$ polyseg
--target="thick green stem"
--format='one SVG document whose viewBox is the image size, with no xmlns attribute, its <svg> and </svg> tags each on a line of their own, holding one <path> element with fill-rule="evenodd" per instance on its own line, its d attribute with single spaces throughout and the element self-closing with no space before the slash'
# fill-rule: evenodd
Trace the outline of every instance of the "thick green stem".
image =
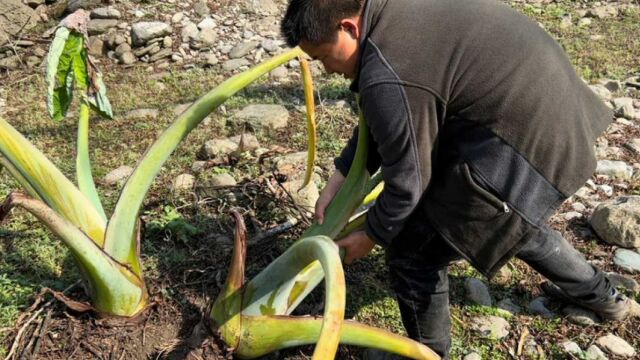
<svg viewBox="0 0 640 360">
<path fill-rule="evenodd" d="M 92 175 L 89 154 L 89 124 L 90 106 L 83 98 L 80 103 L 77 143 L 76 172 L 78 186 L 80 190 L 92 203 L 98 212 L 106 222 L 107 218 L 100 200 Z"/>
<path fill-rule="evenodd" d="M 315 223 L 303 234 L 302 238 L 318 235 L 322 235 L 334 239 L 346 225 L 350 217 L 360 204 L 367 193 L 369 176 L 366 166 L 368 149 L 368 129 L 362 113 L 360 113 L 358 140 L 356 152 L 351 168 L 342 186 L 325 212 L 325 219 L 323 224 Z M 263 287 L 268 286 L 263 284 L 261 278 L 271 278 L 278 270 L 273 267 L 273 263 L 266 268 L 255 278 L 250 281 L 246 286 L 261 290 L 250 294 L 249 298 L 245 298 L 244 304 L 252 306 L 244 308 L 243 315 L 261 315 L 259 308 L 270 302 L 275 309 L 274 314 L 283 315 L 291 313 L 299 304 L 323 279 L 323 272 L 317 260 L 305 267 L 301 272 L 282 283 L 275 295 Z M 295 302 L 288 301 L 292 293 L 296 293 Z M 297 284 L 306 284 L 301 290 Z"/>
<path fill-rule="evenodd" d="M 135 223 L 143 201 L 154 179 L 167 159 L 181 141 L 209 114 L 221 104 L 237 92 L 243 89 L 261 76 L 278 66 L 302 54 L 301 50 L 297 48 L 278 56 L 277 56 L 227 80 L 205 95 L 197 101 L 174 121 L 171 125 L 148 150 L 127 182 L 120 196 L 108 227 L 105 239 L 105 250 L 119 261 L 128 262 L 134 255 L 134 248 L 118 239 L 131 239 L 135 234 Z"/>
<path fill-rule="evenodd" d="M 243 342 L 244 346 L 236 353 L 239 357 L 248 359 L 257 357 L 284 348 L 312 344 L 316 342 L 319 336 L 324 319 L 309 317 L 261 316 L 243 316 Z M 345 321 L 342 326 L 339 343 L 377 349 L 414 359 L 425 360 L 440 360 L 439 356 L 426 346 L 410 339 L 401 336 L 352 321 Z"/>
<path fill-rule="evenodd" d="M 138 313 L 146 306 L 148 297 L 143 279 L 118 262 L 114 260 L 81 231 L 63 218 L 41 201 L 29 198 L 19 193 L 12 193 L 2 207 L 6 213 L 12 206 L 20 206 L 35 216 L 43 223 L 67 245 L 77 262 L 86 281 L 88 293 L 92 300 L 92 304 L 98 312 L 109 315 L 126 316 L 132 316 Z"/>
</svg>

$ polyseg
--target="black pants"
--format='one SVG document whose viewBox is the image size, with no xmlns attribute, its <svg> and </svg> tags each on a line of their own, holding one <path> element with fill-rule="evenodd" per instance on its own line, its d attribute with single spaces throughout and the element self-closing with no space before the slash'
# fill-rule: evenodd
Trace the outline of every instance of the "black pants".
<svg viewBox="0 0 640 360">
<path fill-rule="evenodd" d="M 442 239 L 428 222 L 422 211 L 417 211 L 411 218 L 386 252 L 393 288 L 396 293 L 403 322 L 409 337 L 427 345 L 446 359 L 451 347 L 451 324 L 449 306 L 449 286 L 447 269 L 450 262 L 459 259 L 459 255 Z M 558 231 L 545 227 L 522 247 L 517 256 L 538 272 L 566 291 L 571 296 L 583 299 L 592 299 L 605 298 L 610 293 L 611 285 L 602 272 L 586 262 L 585 258 L 566 241 Z"/>
</svg>

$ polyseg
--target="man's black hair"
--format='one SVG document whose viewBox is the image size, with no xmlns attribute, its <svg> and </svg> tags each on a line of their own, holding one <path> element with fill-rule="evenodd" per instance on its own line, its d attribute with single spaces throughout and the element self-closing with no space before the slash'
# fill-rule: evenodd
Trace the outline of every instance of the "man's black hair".
<svg viewBox="0 0 640 360">
<path fill-rule="evenodd" d="M 289 46 L 293 47 L 296 46 L 303 40 L 316 44 L 332 41 L 336 35 L 340 20 L 357 15 L 362 7 L 364 0 L 290 0 L 286 13 L 281 23 L 281 30 Z"/>
</svg>

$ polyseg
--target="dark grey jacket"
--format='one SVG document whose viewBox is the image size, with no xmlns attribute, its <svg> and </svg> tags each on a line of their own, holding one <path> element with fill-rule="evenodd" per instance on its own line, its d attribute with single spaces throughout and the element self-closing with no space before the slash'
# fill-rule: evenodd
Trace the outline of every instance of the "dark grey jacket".
<svg viewBox="0 0 640 360">
<path fill-rule="evenodd" d="M 382 246 L 401 239 L 396 238 L 407 219 L 419 204 L 425 207 L 429 219 L 448 242 L 487 276 L 496 271 L 547 218 L 564 199 L 572 194 L 591 176 L 595 166 L 593 143 L 612 119 L 611 112 L 577 75 L 560 46 L 537 24 L 504 4 L 491 0 L 368 0 L 365 7 L 359 71 L 351 90 L 358 92 L 373 144 L 368 166 L 371 172 L 380 166 L 386 186 L 367 218 L 366 233 Z M 347 174 L 355 152 L 356 134 L 335 162 L 338 171 Z"/>
</svg>

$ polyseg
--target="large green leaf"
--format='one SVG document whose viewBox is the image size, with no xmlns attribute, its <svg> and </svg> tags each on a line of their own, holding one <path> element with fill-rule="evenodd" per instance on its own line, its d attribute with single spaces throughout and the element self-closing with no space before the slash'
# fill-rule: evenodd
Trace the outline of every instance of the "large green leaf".
<svg viewBox="0 0 640 360">
<path fill-rule="evenodd" d="M 202 97 L 177 118 L 170 126 L 148 150 L 128 180 L 119 198 L 107 229 L 105 241 L 105 250 L 119 261 L 126 263 L 135 257 L 135 247 L 129 240 L 135 238 L 136 226 L 136 220 L 144 199 L 155 177 L 165 162 L 181 141 L 211 112 L 230 97 L 264 74 L 294 58 L 302 54 L 301 50 L 297 48 L 266 61 L 242 73 L 238 74 L 227 80 Z"/>
<path fill-rule="evenodd" d="M 0 153 L 20 175 L 18 182 L 27 181 L 31 188 L 30 192 L 35 192 L 40 199 L 71 223 L 78 227 L 94 241 L 99 246 L 103 246 L 106 222 L 82 192 L 58 170 L 50 160 L 8 123 L 0 117 Z"/>
</svg>

